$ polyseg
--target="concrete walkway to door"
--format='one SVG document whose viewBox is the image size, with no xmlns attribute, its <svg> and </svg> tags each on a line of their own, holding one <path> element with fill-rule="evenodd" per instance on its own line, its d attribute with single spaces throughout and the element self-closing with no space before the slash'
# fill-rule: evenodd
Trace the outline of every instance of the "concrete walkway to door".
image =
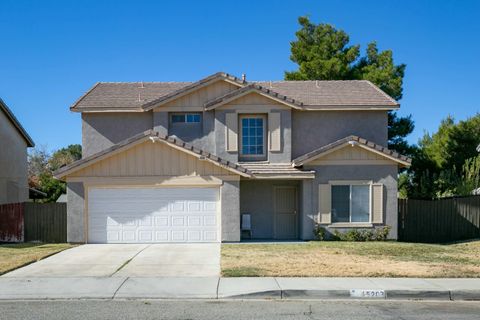
<svg viewBox="0 0 480 320">
<path fill-rule="evenodd" d="M 40 278 L 53 277 L 218 277 L 220 273 L 220 244 L 210 244 L 91 244 L 83 245 L 61 252 L 50 257 L 6 274 L 1 277 L 36 277 Z"/>
</svg>

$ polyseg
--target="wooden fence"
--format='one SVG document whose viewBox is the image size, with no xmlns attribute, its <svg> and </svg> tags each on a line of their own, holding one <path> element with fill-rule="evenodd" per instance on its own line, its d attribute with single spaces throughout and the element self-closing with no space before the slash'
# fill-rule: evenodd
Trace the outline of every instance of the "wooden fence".
<svg viewBox="0 0 480 320">
<path fill-rule="evenodd" d="M 399 199 L 398 230 L 400 241 L 434 243 L 439 243 L 478 238 L 480 238 L 480 196 L 469 196 L 467 197 L 461 197 L 432 200 Z"/>
<path fill-rule="evenodd" d="M 24 242 L 24 208 L 23 203 L 12 203 L 10 204 L 6 204 L 0 205 L 0 242 Z"/>
<path fill-rule="evenodd" d="M 23 231 L 22 238 L 17 240 L 0 237 L 0 241 L 9 242 L 21 242 L 22 240 L 26 242 L 37 241 L 48 243 L 63 243 L 67 241 L 67 216 L 66 203 L 31 203 L 28 202 L 16 204 L 11 211 L 9 217 L 2 217 L 2 208 L 13 205 L 4 205 L 0 206 L 0 221 L 5 220 L 9 220 L 4 223 L 0 223 L 0 235 L 7 230 L 12 230 L 11 224 L 18 223 L 19 216 L 21 215 L 21 226 Z"/>
</svg>

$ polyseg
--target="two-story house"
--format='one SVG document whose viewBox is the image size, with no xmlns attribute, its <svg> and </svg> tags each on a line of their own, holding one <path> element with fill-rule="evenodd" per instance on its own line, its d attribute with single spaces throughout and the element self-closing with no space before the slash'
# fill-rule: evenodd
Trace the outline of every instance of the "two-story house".
<svg viewBox="0 0 480 320">
<path fill-rule="evenodd" d="M 96 243 L 241 241 L 241 215 L 249 213 L 251 220 L 251 237 L 255 239 L 312 239 L 316 222 L 328 229 L 344 231 L 350 228 L 373 228 L 386 225 L 392 226 L 391 237 L 397 237 L 397 173 L 399 166 L 409 166 L 409 159 L 387 149 L 387 112 L 399 108 L 398 103 L 368 81 L 273 81 L 251 82 L 223 73 L 217 73 L 196 82 L 98 83 L 79 99 L 70 109 L 82 115 L 82 141 L 84 158 L 56 172 L 56 177 L 67 181 L 68 241 Z"/>
</svg>

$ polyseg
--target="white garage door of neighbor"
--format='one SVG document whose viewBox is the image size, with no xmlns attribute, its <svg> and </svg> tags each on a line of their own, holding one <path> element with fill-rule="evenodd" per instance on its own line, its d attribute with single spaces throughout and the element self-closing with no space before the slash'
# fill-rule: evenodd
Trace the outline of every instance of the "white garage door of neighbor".
<svg viewBox="0 0 480 320">
<path fill-rule="evenodd" d="M 88 243 L 142 243 L 165 242 L 219 242 L 219 206 L 218 202 L 219 188 L 91 188 L 88 194 Z"/>
</svg>

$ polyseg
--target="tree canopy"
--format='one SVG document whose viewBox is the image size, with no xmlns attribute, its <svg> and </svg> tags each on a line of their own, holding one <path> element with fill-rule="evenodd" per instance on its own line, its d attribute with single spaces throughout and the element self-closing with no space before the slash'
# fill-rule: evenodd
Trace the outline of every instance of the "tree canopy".
<svg viewBox="0 0 480 320">
<path fill-rule="evenodd" d="M 375 41 L 368 44 L 365 57 L 360 55 L 360 45 L 350 45 L 350 40 L 348 34 L 342 30 L 337 29 L 329 24 L 314 24 L 306 16 L 298 18 L 300 28 L 296 33 L 296 40 L 291 42 L 291 60 L 298 64 L 298 70 L 285 72 L 285 80 L 369 80 L 397 101 L 403 97 L 403 80 L 406 64 L 395 65 L 392 50 L 379 51 Z M 412 155 L 415 149 L 407 143 L 405 137 L 413 131 L 414 125 L 411 116 L 401 117 L 395 112 L 389 112 L 388 121 L 388 130 L 389 148 L 406 155 Z"/>
<path fill-rule="evenodd" d="M 82 152 L 81 145 L 75 144 L 55 151 L 51 154 L 47 151 L 45 147 L 37 147 L 30 152 L 28 156 L 28 163 L 29 185 L 47 194 L 47 197 L 41 201 L 46 202 L 55 202 L 61 194 L 66 192 L 65 187 L 65 183 L 54 178 L 52 173 L 65 165 L 69 164 L 77 160 L 81 159 L 81 154 Z"/>
<path fill-rule="evenodd" d="M 471 194 L 472 190 L 479 187 L 478 183 L 479 179 L 480 157 L 476 148 L 480 142 L 480 113 L 470 118 L 456 123 L 454 118 L 450 116 L 442 120 L 437 131 L 432 134 L 426 133 L 419 143 L 419 147 L 413 157 L 412 167 L 403 179 L 408 181 L 402 186 L 407 190 L 403 193 L 409 197 L 420 198 L 434 198 L 446 196 Z"/>
</svg>

